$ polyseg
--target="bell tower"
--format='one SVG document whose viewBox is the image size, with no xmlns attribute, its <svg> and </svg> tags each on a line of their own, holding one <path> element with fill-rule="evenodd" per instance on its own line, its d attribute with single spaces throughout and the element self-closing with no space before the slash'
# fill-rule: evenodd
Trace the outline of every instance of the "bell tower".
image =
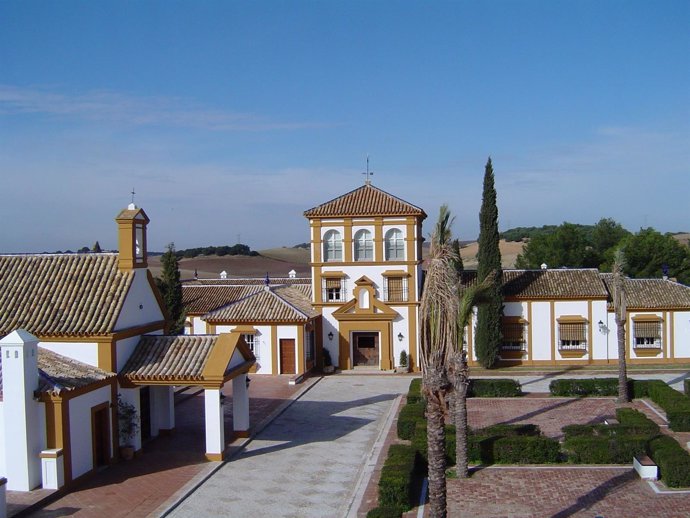
<svg viewBox="0 0 690 518">
<path fill-rule="evenodd" d="M 119 263 L 118 265 L 120 270 L 129 270 L 147 267 L 147 225 L 150 220 L 143 209 L 137 207 L 134 203 L 130 203 L 127 208 L 121 211 L 116 218 L 118 226 L 119 258 Z"/>
</svg>

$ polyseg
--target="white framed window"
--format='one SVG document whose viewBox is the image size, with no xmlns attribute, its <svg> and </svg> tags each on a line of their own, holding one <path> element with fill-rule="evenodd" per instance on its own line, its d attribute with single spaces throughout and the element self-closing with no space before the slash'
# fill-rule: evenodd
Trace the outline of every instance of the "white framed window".
<svg viewBox="0 0 690 518">
<path fill-rule="evenodd" d="M 354 261 L 373 261 L 373 244 L 372 235 L 369 230 L 363 229 L 355 233 L 354 240 Z"/>
<path fill-rule="evenodd" d="M 504 318 L 502 322 L 502 338 L 501 349 L 509 351 L 513 350 L 520 351 L 527 351 L 526 332 L 526 324 L 511 318 Z"/>
<path fill-rule="evenodd" d="M 633 321 L 634 347 L 638 349 L 661 349 L 662 345 L 661 336 L 661 323 L 660 319 L 655 321 Z"/>
<path fill-rule="evenodd" d="M 324 236 L 323 246 L 324 254 L 324 262 L 337 261 L 342 261 L 343 258 L 342 253 L 342 238 L 340 233 L 336 230 L 329 230 Z"/>
<path fill-rule="evenodd" d="M 326 302 L 341 302 L 345 301 L 345 279 L 340 277 L 328 277 L 322 279 L 323 301 Z"/>
<path fill-rule="evenodd" d="M 384 288 L 384 297 L 387 302 L 406 302 L 408 299 L 408 283 L 406 277 L 385 276 L 383 280 Z"/>
<path fill-rule="evenodd" d="M 247 345 L 254 355 L 257 361 L 260 359 L 259 350 L 259 341 L 254 334 L 244 334 L 243 337 Z"/>
<path fill-rule="evenodd" d="M 559 349 L 564 350 L 587 350 L 587 323 L 583 322 L 561 322 L 559 325 Z"/>
<path fill-rule="evenodd" d="M 389 261 L 404 260 L 404 241 L 402 232 L 399 229 L 395 228 L 388 231 L 385 236 L 385 259 Z"/>
</svg>

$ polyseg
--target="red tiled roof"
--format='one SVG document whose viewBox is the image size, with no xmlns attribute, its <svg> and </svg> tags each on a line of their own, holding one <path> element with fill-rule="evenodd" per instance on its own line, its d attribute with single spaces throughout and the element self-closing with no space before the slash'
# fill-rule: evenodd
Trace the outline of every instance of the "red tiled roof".
<svg viewBox="0 0 690 518">
<path fill-rule="evenodd" d="M 343 195 L 303 212 L 306 218 L 320 217 L 370 216 L 417 216 L 426 217 L 425 211 L 370 184 L 366 184 Z"/>
</svg>

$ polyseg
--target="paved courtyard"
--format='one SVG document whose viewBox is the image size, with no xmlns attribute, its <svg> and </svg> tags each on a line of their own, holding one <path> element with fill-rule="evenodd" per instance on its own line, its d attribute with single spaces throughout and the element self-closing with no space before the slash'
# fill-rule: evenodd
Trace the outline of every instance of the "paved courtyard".
<svg viewBox="0 0 690 518">
<path fill-rule="evenodd" d="M 170 514 L 177 517 L 222 516 L 321 517 L 342 517 L 347 515 L 363 468 L 398 395 L 407 392 L 410 377 L 384 376 L 332 376 L 323 379 L 291 406 L 255 438 L 240 455 L 225 465 Z"/>
</svg>

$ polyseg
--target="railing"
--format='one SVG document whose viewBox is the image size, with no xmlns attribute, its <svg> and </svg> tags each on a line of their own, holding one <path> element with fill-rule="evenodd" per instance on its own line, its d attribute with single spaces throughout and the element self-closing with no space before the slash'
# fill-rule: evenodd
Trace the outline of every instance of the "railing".
<svg viewBox="0 0 690 518">
<path fill-rule="evenodd" d="M 402 288 L 388 289 L 384 290 L 384 302 L 408 302 L 408 290 L 407 286 Z"/>
<path fill-rule="evenodd" d="M 587 343 L 583 341 L 575 344 L 567 343 L 560 342 L 558 349 L 562 351 L 586 351 L 588 347 Z"/>
<path fill-rule="evenodd" d="M 335 288 L 324 288 L 322 291 L 322 299 L 324 303 L 333 302 L 345 302 L 345 292 L 344 288 L 337 289 Z"/>
<path fill-rule="evenodd" d="M 507 343 L 501 343 L 500 349 L 504 351 L 527 351 L 527 346 L 526 342 L 509 342 Z"/>
</svg>

